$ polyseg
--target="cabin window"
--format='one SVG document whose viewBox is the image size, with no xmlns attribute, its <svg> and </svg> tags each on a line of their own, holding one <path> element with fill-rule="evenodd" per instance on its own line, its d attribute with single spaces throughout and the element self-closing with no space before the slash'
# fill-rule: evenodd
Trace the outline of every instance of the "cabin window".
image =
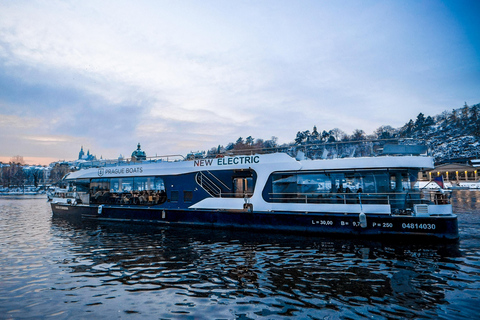
<svg viewBox="0 0 480 320">
<path fill-rule="evenodd" d="M 155 186 L 155 178 L 153 177 L 137 177 L 135 178 L 134 179 L 134 190 L 138 191 L 153 190 L 154 190 Z"/>
<path fill-rule="evenodd" d="M 77 192 L 83 192 L 88 193 L 90 188 L 90 181 L 87 179 L 80 179 L 75 181 L 75 184 Z"/>
<path fill-rule="evenodd" d="M 92 179 L 90 183 L 86 179 L 82 186 L 86 191 L 90 190 L 90 194 L 92 203 L 107 203 L 127 205 L 136 204 L 160 204 L 166 202 L 165 186 L 163 178 L 150 176 L 148 177 L 144 177 L 128 178 L 124 177 L 118 178 L 110 178 Z M 78 180 L 76 184 L 79 184 L 82 180 Z"/>
<path fill-rule="evenodd" d="M 193 192 L 191 191 L 184 191 L 184 202 L 192 202 L 193 198 Z"/>
<path fill-rule="evenodd" d="M 332 183 L 331 178 L 324 174 L 298 174 L 297 177 L 297 181 L 298 191 L 302 193 L 324 193 L 332 191 Z"/>
<path fill-rule="evenodd" d="M 120 192 L 121 190 L 121 179 L 115 178 L 111 179 L 110 180 L 110 191 L 113 192 Z"/>
<path fill-rule="evenodd" d="M 165 190 L 164 180 L 163 179 L 159 177 L 155 177 L 154 182 L 154 190 L 161 191 L 161 190 Z"/>
<path fill-rule="evenodd" d="M 265 188 L 264 196 L 267 201 L 282 202 L 328 202 L 328 199 L 343 199 L 345 203 L 354 198 L 353 194 L 377 194 L 376 198 L 382 201 L 388 198 L 388 194 L 396 192 L 401 192 L 412 188 L 412 174 L 404 170 L 380 171 L 360 171 L 333 172 L 310 172 L 304 173 L 300 172 L 278 173 L 274 173 L 271 177 L 271 191 L 267 193 Z M 351 196 L 344 196 L 349 193 Z"/>
<path fill-rule="evenodd" d="M 120 179 L 121 183 L 120 182 L 121 188 L 121 192 L 129 192 L 133 190 L 134 183 L 133 182 L 133 178 L 124 178 Z"/>
<path fill-rule="evenodd" d="M 101 191 L 106 191 L 110 190 L 110 179 L 106 178 L 101 178 L 103 179 L 92 179 L 91 183 L 90 184 L 90 188 L 95 192 L 100 190 Z"/>
</svg>

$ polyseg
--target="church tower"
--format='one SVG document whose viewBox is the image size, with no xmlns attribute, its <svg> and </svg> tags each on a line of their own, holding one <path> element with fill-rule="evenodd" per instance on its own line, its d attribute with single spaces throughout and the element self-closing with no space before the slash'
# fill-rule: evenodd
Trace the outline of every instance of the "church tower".
<svg viewBox="0 0 480 320">
<path fill-rule="evenodd" d="M 83 147 L 82 145 L 80 152 L 79 153 L 79 157 L 78 158 L 79 160 L 83 158 L 84 154 Z"/>
</svg>

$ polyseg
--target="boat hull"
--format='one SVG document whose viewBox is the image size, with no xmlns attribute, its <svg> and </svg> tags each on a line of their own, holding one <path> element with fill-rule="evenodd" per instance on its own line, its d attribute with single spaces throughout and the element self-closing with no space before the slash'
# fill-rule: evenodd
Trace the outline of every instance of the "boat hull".
<svg viewBox="0 0 480 320">
<path fill-rule="evenodd" d="M 429 217 L 421 217 L 402 215 L 370 214 L 366 217 L 366 225 L 360 222 L 359 214 L 327 213 L 304 213 L 280 211 L 276 212 L 251 212 L 244 210 L 216 210 L 166 209 L 155 207 L 121 206 L 111 205 L 75 205 L 60 203 L 51 203 L 53 217 L 83 220 L 109 221 L 156 224 L 194 226 L 194 227 L 260 230 L 272 232 L 290 232 L 306 234 L 327 235 L 380 236 L 391 236 L 404 235 L 454 240 L 458 239 L 458 224 L 456 215 L 452 215 Z"/>
</svg>

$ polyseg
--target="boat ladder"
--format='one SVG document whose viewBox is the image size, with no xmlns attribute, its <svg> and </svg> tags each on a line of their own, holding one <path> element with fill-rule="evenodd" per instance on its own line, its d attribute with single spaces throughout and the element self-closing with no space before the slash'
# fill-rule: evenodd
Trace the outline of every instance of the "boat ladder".
<svg viewBox="0 0 480 320">
<path fill-rule="evenodd" d="M 221 197 L 222 191 L 222 190 L 218 185 L 202 172 L 198 172 L 195 177 L 196 182 L 208 193 L 213 197 Z"/>
</svg>

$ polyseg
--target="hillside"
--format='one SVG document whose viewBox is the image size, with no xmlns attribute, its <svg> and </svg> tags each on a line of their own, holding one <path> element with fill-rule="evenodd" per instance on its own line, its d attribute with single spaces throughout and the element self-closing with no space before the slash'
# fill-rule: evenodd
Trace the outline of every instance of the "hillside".
<svg viewBox="0 0 480 320">
<path fill-rule="evenodd" d="M 411 120 L 402 127 L 398 133 L 399 137 L 425 140 L 432 154 L 435 158 L 437 163 L 454 162 L 465 162 L 471 159 L 480 157 L 480 103 L 469 107 L 466 103 L 462 108 L 452 110 L 450 113 L 446 111 L 439 115 L 432 117 L 425 117 L 421 112 L 415 121 Z"/>
</svg>

